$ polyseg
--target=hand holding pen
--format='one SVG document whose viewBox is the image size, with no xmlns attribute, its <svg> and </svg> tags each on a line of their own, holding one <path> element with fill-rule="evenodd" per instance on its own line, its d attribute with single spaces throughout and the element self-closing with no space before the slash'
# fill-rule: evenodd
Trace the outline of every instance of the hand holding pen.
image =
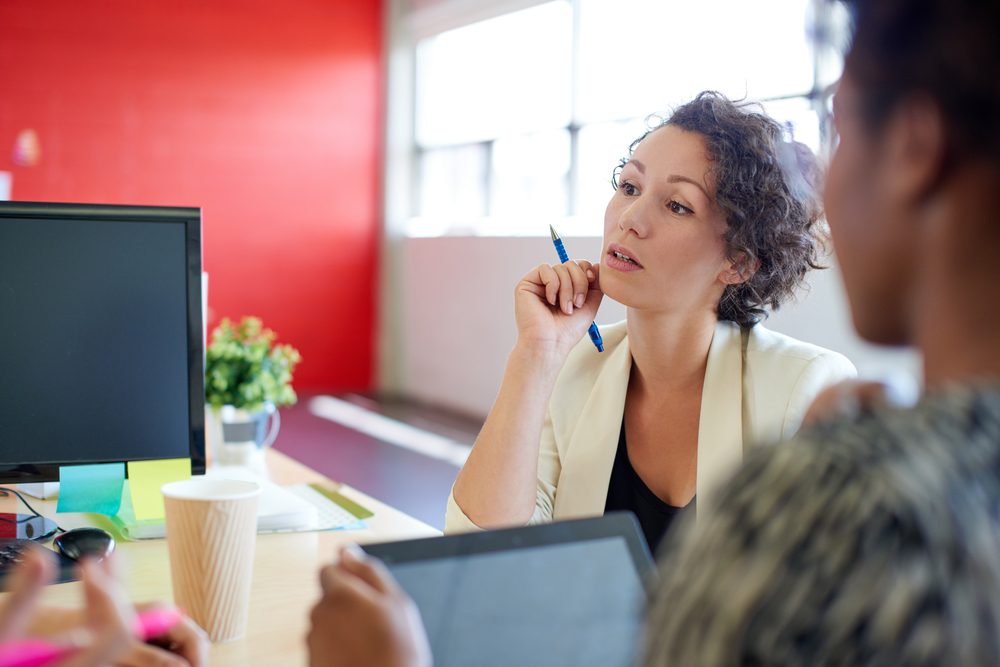
<svg viewBox="0 0 1000 667">
<path fill-rule="evenodd" d="M 556 248 L 561 263 L 565 263 L 570 260 L 562 242 L 561 238 L 550 224 L 550 231 L 552 240 Z M 602 338 L 597 327 L 596 322 L 592 322 L 588 330 L 588 334 L 599 353 L 604 351 Z"/>
<path fill-rule="evenodd" d="M 538 363 L 561 365 L 572 349 L 577 345 L 597 314 L 603 295 L 600 286 L 600 265 L 582 259 L 540 264 L 522 278 L 515 289 L 515 317 L 518 333 L 518 348 L 525 351 L 531 350 Z"/>
</svg>

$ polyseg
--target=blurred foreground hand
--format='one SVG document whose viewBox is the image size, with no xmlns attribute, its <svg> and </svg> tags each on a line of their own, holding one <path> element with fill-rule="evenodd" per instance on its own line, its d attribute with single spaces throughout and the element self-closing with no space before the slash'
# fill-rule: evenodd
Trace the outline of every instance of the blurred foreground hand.
<svg viewBox="0 0 1000 667">
<path fill-rule="evenodd" d="M 41 637 L 60 643 L 79 644 L 80 650 L 65 661 L 59 663 L 60 667 L 84 667 L 113 664 L 123 667 L 207 667 L 210 644 L 206 633 L 190 619 L 186 617 L 160 637 L 152 638 L 148 644 L 134 636 L 132 626 L 136 611 L 115 575 L 115 557 L 99 561 L 84 561 L 82 565 L 85 607 L 81 609 L 38 605 L 43 590 L 54 578 L 56 564 L 52 553 L 45 549 L 28 545 L 23 560 L 7 580 L 8 597 L 0 608 L 0 641 L 28 637 Z M 162 605 L 162 603 L 139 604 L 139 611 L 145 611 Z"/>
<path fill-rule="evenodd" d="M 919 389 L 912 377 L 899 375 L 878 381 L 846 380 L 827 388 L 818 395 L 804 417 L 802 425 L 804 427 L 827 421 L 852 421 L 865 412 L 880 408 L 896 408 L 905 409 L 913 407 L 919 398 Z"/>
<path fill-rule="evenodd" d="M 81 563 L 85 604 L 85 612 L 76 616 L 80 622 L 70 628 L 58 629 L 49 623 L 59 612 L 38 605 L 45 586 L 53 580 L 56 566 L 53 555 L 40 547 L 28 545 L 22 553 L 23 558 L 6 580 L 6 590 L 8 595 L 0 608 L 0 643 L 30 636 L 38 636 L 37 627 L 50 626 L 60 643 L 77 645 L 80 649 L 64 660 L 60 661 L 60 667 L 89 667 L 110 664 L 125 654 L 132 640 L 131 628 L 135 613 L 125 592 L 112 573 L 111 558 L 103 561 L 85 560 Z"/>
<path fill-rule="evenodd" d="M 430 667 L 432 660 L 428 639 L 416 605 L 406 594 L 381 562 L 364 554 L 357 546 L 351 545 L 341 550 L 339 563 L 325 567 L 320 573 L 323 596 L 311 612 L 312 625 L 307 640 L 310 653 L 310 667 Z"/>
</svg>

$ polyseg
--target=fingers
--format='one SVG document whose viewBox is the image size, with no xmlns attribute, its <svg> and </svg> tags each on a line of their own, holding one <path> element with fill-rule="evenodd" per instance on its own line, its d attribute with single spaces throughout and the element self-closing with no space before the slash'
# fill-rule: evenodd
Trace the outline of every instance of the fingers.
<svg viewBox="0 0 1000 667">
<path fill-rule="evenodd" d="M 179 655 L 162 648 L 141 642 L 137 640 L 131 642 L 125 655 L 116 660 L 116 664 L 125 667 L 188 667 L 191 663 Z"/>
<path fill-rule="evenodd" d="M 340 553 L 340 562 L 323 568 L 320 573 L 321 585 L 324 595 L 330 598 L 340 598 L 344 599 L 361 598 L 372 600 L 380 596 L 403 597 L 402 590 L 382 562 L 377 559 L 368 556 L 356 545 L 351 544 L 344 547 Z"/>
<path fill-rule="evenodd" d="M 113 575 L 114 566 L 113 562 L 114 558 L 110 557 L 100 561 L 89 559 L 82 560 L 83 583 L 87 612 L 87 622 L 93 622 L 93 627 L 98 630 L 103 629 L 117 634 L 123 628 L 127 636 L 131 637 L 131 630 L 135 613 L 127 594 Z"/>
<path fill-rule="evenodd" d="M 863 413 L 874 409 L 890 407 L 907 408 L 916 402 L 917 390 L 907 387 L 900 387 L 900 382 L 891 378 L 885 381 L 846 380 L 825 389 L 815 398 L 803 419 L 804 426 L 832 420 L 853 420 Z"/>
<path fill-rule="evenodd" d="M 590 279 L 587 274 L 588 268 L 583 266 L 583 262 L 569 261 L 560 266 L 569 273 L 570 281 L 564 285 L 560 295 L 565 295 L 565 302 L 569 303 L 563 307 L 564 312 L 571 315 L 573 309 L 582 307 L 584 305 L 589 287 Z"/>
<path fill-rule="evenodd" d="M 572 315 L 574 308 L 581 308 L 587 300 L 587 294 L 592 281 L 596 280 L 597 276 L 594 265 L 585 260 L 571 260 L 565 263 L 553 266 L 546 264 L 540 265 L 536 270 L 539 282 L 544 286 L 544 293 L 546 301 L 551 305 L 556 306 L 565 314 Z"/>
<path fill-rule="evenodd" d="M 351 544 L 344 547 L 341 551 L 340 567 L 357 577 L 379 592 L 388 595 L 399 595 L 401 590 L 398 584 L 381 561 L 366 554 L 356 545 Z"/>
<path fill-rule="evenodd" d="M 134 612 L 123 589 L 111 574 L 112 564 L 106 561 L 86 560 L 82 562 L 84 595 L 86 603 L 86 620 L 93 638 L 92 643 L 85 649 L 74 654 L 60 667 L 82 667 L 113 662 L 126 653 L 133 638 L 131 629 Z"/>
<path fill-rule="evenodd" d="M 165 634 L 160 637 L 154 638 L 157 642 L 167 642 L 172 652 L 184 658 L 191 667 L 207 667 L 211 643 L 207 633 L 191 618 L 184 616 L 181 621 L 174 626 Z"/>
<path fill-rule="evenodd" d="M 53 579 L 55 571 L 55 561 L 47 550 L 31 545 L 26 545 L 22 552 L 22 560 L 8 577 L 6 588 L 9 594 L 0 611 L 0 641 L 21 635 L 28 624 L 44 588 Z"/>
<path fill-rule="evenodd" d="M 558 275 L 552 266 L 544 264 L 539 266 L 536 270 L 540 282 L 544 287 L 544 294 L 546 302 L 552 305 L 556 305 L 559 293 L 560 284 Z"/>
<path fill-rule="evenodd" d="M 356 546 L 343 548 L 339 564 L 324 567 L 320 575 L 324 595 L 310 613 L 311 627 L 307 637 L 311 667 L 352 667 L 397 665 L 401 667 L 428 667 L 431 663 L 429 644 L 416 606 L 405 594 L 378 559 L 367 556 Z"/>
<path fill-rule="evenodd" d="M 350 572 L 344 569 L 340 564 L 325 566 L 320 572 L 320 579 L 324 597 L 328 599 L 345 600 L 363 599 L 368 600 L 375 598 L 379 593 L 369 584 Z"/>
<path fill-rule="evenodd" d="M 138 641 L 134 642 L 125 658 L 120 660 L 118 664 L 137 667 L 158 666 L 176 666 L 206 667 L 211 646 L 207 633 L 190 618 L 181 613 L 181 620 L 162 634 L 149 638 L 150 644 L 143 643 Z M 160 602 L 136 605 L 143 612 L 170 606 Z"/>
</svg>

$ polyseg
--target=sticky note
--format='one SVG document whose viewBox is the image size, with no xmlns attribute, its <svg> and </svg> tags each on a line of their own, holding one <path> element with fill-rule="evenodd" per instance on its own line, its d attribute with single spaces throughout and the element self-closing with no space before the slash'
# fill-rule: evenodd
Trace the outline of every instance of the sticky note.
<svg viewBox="0 0 1000 667">
<path fill-rule="evenodd" d="M 60 466 L 60 484 L 57 508 L 57 512 L 93 512 L 111 516 L 117 513 L 120 507 L 125 475 L 124 463 Z"/>
<path fill-rule="evenodd" d="M 160 519 L 165 517 L 164 504 L 160 489 L 162 485 L 170 482 L 191 479 L 191 464 L 189 458 L 177 459 L 142 461 L 133 461 L 128 463 L 128 470 L 130 494 L 136 520 Z"/>
</svg>

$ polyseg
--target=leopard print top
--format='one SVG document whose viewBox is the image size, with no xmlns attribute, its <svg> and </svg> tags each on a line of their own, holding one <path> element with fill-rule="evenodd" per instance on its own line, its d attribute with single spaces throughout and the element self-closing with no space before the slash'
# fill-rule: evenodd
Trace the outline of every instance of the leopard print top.
<svg viewBox="0 0 1000 667">
<path fill-rule="evenodd" d="M 704 522 L 685 525 L 664 548 L 665 568 L 647 628 L 644 665 L 651 667 L 785 666 L 790 667 L 924 665 L 1000 665 L 1000 385 L 985 385 L 952 388 L 926 396 L 913 410 L 878 410 L 847 423 L 827 424 L 803 431 L 791 441 L 761 450 L 735 475 Z"/>
</svg>

